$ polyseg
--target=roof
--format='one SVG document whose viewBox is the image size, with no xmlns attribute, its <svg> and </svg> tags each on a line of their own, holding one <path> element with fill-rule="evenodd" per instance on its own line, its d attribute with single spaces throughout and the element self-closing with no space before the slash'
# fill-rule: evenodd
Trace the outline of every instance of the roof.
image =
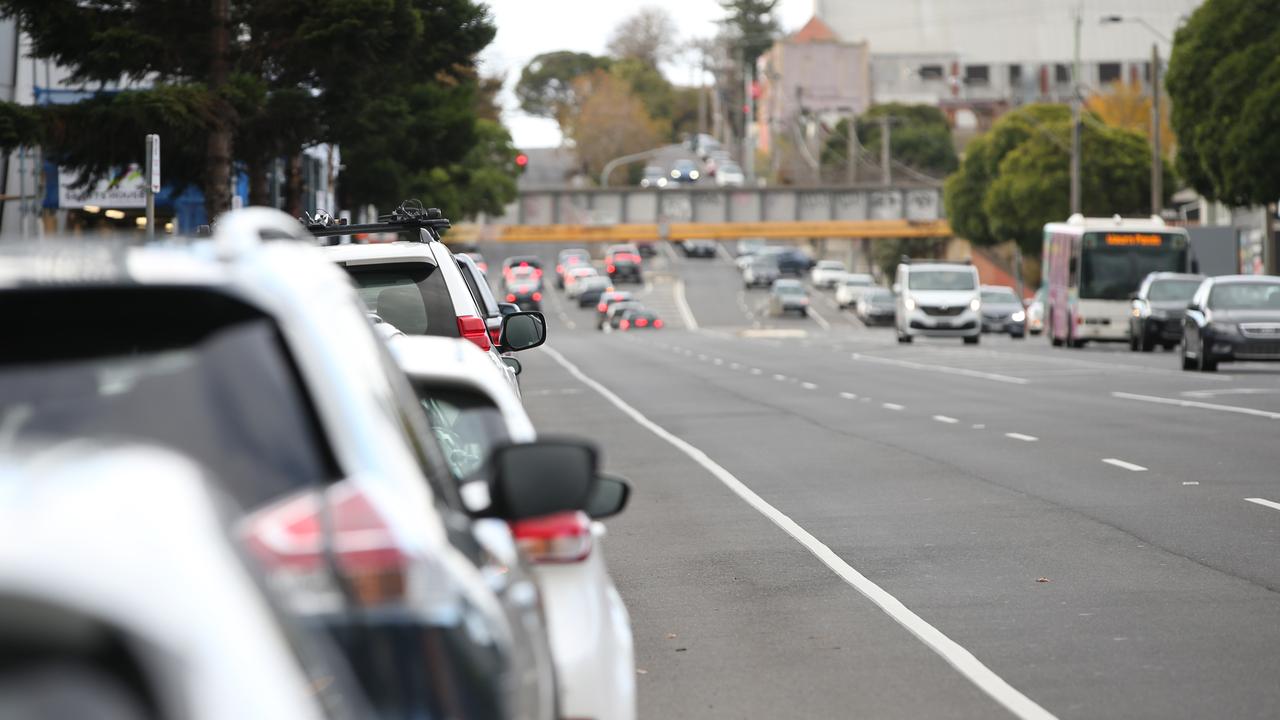
<svg viewBox="0 0 1280 720">
<path fill-rule="evenodd" d="M 335 263 L 346 263 L 358 261 L 391 262 L 402 260 L 411 261 L 428 260 L 435 263 L 435 258 L 428 243 L 409 241 L 396 241 L 387 243 L 354 243 L 321 247 L 327 258 Z"/>
<path fill-rule="evenodd" d="M 822 42 L 839 42 L 840 38 L 836 34 L 829 26 L 815 15 L 801 29 L 790 36 L 789 41 L 799 43 Z"/>
</svg>

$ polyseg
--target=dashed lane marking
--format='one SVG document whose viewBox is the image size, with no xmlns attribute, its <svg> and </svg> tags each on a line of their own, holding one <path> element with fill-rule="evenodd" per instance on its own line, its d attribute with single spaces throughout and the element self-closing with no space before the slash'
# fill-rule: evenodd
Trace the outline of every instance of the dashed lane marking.
<svg viewBox="0 0 1280 720">
<path fill-rule="evenodd" d="M 904 406 L 899 404 L 893 403 L 882 403 L 883 408 L 896 411 L 900 411 L 906 408 Z"/>
<path fill-rule="evenodd" d="M 954 424 L 959 422 L 957 418 L 955 418 L 943 415 L 933 415 L 932 419 L 939 422 L 947 424 Z"/>
<path fill-rule="evenodd" d="M 1004 435 L 1009 438 L 1025 442 L 1034 442 L 1038 441 L 1038 437 L 1016 432 L 1009 432 Z"/>
<path fill-rule="evenodd" d="M 1031 382 L 1025 378 L 942 365 L 938 365 L 866 355 L 859 353 L 852 353 L 852 359 L 862 361 L 882 364 L 906 368 L 982 379 L 1011 384 L 1024 385 Z"/>
<path fill-rule="evenodd" d="M 809 390 L 813 390 L 819 387 L 815 384 L 810 382 L 803 382 L 801 385 L 804 389 Z"/>
<path fill-rule="evenodd" d="M 1116 458 L 1103 458 L 1102 462 L 1134 472 L 1144 472 L 1148 470 L 1146 467 Z"/>
<path fill-rule="evenodd" d="M 850 400 L 855 400 L 859 397 L 856 394 L 847 392 L 841 392 L 840 397 Z"/>
</svg>

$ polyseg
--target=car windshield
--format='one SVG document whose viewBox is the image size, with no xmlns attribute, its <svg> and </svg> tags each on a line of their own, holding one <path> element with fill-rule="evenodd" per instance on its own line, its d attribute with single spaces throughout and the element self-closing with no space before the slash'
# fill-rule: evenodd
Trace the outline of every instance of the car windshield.
<svg viewBox="0 0 1280 720">
<path fill-rule="evenodd" d="M 1280 283 L 1241 282 L 1215 284 L 1210 293 L 1208 307 L 1214 310 L 1258 309 L 1280 310 Z"/>
<path fill-rule="evenodd" d="M 891 303 L 895 300 L 892 292 L 886 289 L 876 289 L 870 291 L 866 296 L 869 302 L 876 304 L 885 303 Z"/>
<path fill-rule="evenodd" d="M 1202 282 L 1198 280 L 1159 280 L 1152 283 L 1148 291 L 1148 300 L 1155 302 L 1188 302 Z"/>
<path fill-rule="evenodd" d="M 368 310 L 406 334 L 458 337 L 457 315 L 442 274 L 430 263 L 348 265 L 344 267 L 357 286 L 358 295 Z"/>
<path fill-rule="evenodd" d="M 774 287 L 774 292 L 785 295 L 793 295 L 804 294 L 805 292 L 804 288 L 797 284 L 789 284 L 779 284 Z"/>
<path fill-rule="evenodd" d="M 415 382 L 415 390 L 428 418 L 431 427 L 445 455 L 448 466 L 455 480 L 461 482 L 474 478 L 484 467 L 490 454 L 497 445 L 507 442 L 508 434 L 502 415 L 494 403 L 482 393 L 435 386 L 428 383 Z"/>
<path fill-rule="evenodd" d="M 870 286 L 874 283 L 871 278 L 867 276 L 850 275 L 844 278 L 843 283 L 845 286 L 858 287 L 865 287 Z"/>
<path fill-rule="evenodd" d="M 955 291 L 974 290 L 976 285 L 974 274 L 971 270 L 911 270 L 908 275 L 908 288 L 913 290 L 936 291 Z"/>
<path fill-rule="evenodd" d="M 984 290 L 981 294 L 981 302 L 993 304 L 1021 304 L 1016 295 L 1010 290 L 1000 289 L 1002 290 Z"/>
</svg>

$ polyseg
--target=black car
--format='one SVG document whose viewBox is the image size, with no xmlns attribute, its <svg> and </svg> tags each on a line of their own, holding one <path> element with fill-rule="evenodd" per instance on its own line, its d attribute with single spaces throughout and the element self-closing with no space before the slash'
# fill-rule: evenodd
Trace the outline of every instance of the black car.
<svg viewBox="0 0 1280 720">
<path fill-rule="evenodd" d="M 621 331 L 655 329 L 660 329 L 665 325 L 660 317 L 653 311 L 647 308 L 638 307 L 628 309 L 622 312 L 617 324 L 617 329 Z"/>
<path fill-rule="evenodd" d="M 1240 361 L 1280 361 L 1280 277 L 1235 275 L 1209 278 L 1201 283 L 1194 294 L 1183 319 L 1182 364 L 1184 370 L 1215 371 L 1219 362 Z"/>
<path fill-rule="evenodd" d="M 874 288 L 865 291 L 856 304 L 856 313 L 865 325 L 892 325 L 895 319 L 896 299 L 892 291 L 884 288 Z"/>
<path fill-rule="evenodd" d="M 684 240 L 681 246 L 686 257 L 691 257 L 714 258 L 716 254 L 717 245 L 713 240 L 697 239 Z"/>
<path fill-rule="evenodd" d="M 642 259 L 638 249 L 634 245 L 612 246 L 605 258 L 606 271 L 612 281 L 619 283 L 623 281 L 643 282 Z"/>
<path fill-rule="evenodd" d="M 780 275 L 790 275 L 801 277 L 808 273 L 814 264 L 813 260 L 803 252 L 793 247 L 769 247 L 762 254 L 772 256 L 778 268 Z"/>
<path fill-rule="evenodd" d="M 1183 320 L 1187 306 L 1204 277 L 1199 275 L 1164 272 L 1155 272 L 1146 276 L 1139 289 L 1132 297 L 1132 310 L 1129 322 L 1129 346 L 1132 351 L 1151 352 L 1156 345 L 1161 345 L 1169 351 L 1181 341 L 1183 329 Z"/>
<path fill-rule="evenodd" d="M 542 294 L 536 282 L 519 282 L 509 285 L 506 296 L 506 302 L 517 305 L 521 310 L 530 311 L 541 311 Z"/>
<path fill-rule="evenodd" d="M 612 304 L 623 301 L 630 301 L 634 299 L 630 292 L 622 291 L 607 291 L 602 293 L 596 306 L 597 312 L 596 323 L 597 329 L 602 329 L 606 321 L 609 308 Z"/>
<path fill-rule="evenodd" d="M 1026 321 L 1025 308 L 1013 289 L 1007 286 L 984 286 L 980 288 L 981 298 L 982 332 L 1006 333 L 1017 340 L 1026 336 Z"/>
</svg>

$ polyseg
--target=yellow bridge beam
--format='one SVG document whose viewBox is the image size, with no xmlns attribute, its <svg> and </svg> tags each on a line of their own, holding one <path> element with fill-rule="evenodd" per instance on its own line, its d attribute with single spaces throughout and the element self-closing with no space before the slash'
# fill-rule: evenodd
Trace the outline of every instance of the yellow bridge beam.
<svg viewBox="0 0 1280 720">
<path fill-rule="evenodd" d="M 898 220 L 839 220 L 833 221 L 732 222 L 728 223 L 672 223 L 667 228 L 666 240 L 697 239 L 726 240 L 748 237 L 774 239 L 823 238 L 925 238 L 950 237 L 952 232 L 947 220 L 918 221 Z M 463 224 L 449 231 L 445 240 L 453 242 L 488 241 L 530 243 L 566 243 L 652 241 L 662 239 L 661 226 L 654 224 L 576 225 L 511 225 L 483 227 Z"/>
</svg>

